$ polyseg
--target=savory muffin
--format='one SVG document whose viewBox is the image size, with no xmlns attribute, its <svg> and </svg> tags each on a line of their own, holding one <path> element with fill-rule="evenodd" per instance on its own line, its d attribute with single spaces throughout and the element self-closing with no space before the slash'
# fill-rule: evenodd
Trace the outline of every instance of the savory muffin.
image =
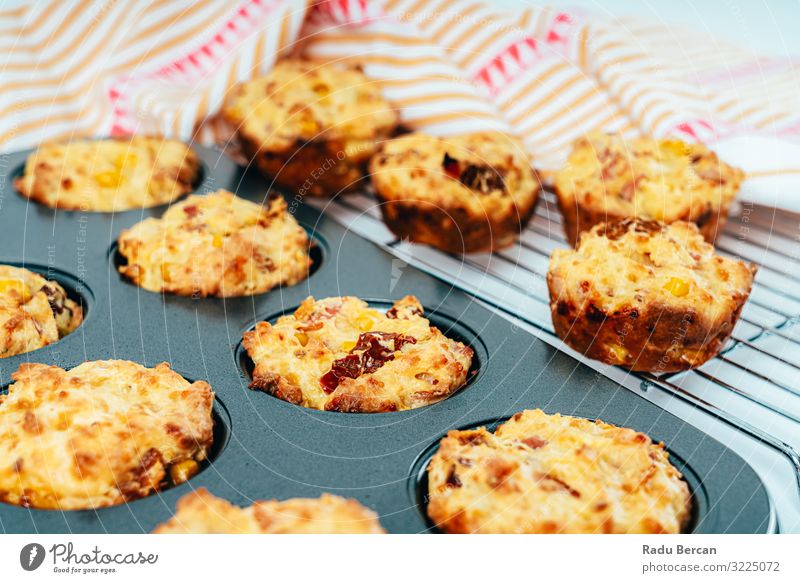
<svg viewBox="0 0 800 583">
<path fill-rule="evenodd" d="M 375 513 L 354 500 L 326 494 L 314 499 L 298 498 L 282 501 L 272 500 L 255 502 L 251 507 L 239 508 L 201 488 L 185 496 L 179 500 L 175 514 L 169 521 L 158 526 L 153 533 L 160 534 L 381 534 L 385 532 L 381 526 Z"/>
<path fill-rule="evenodd" d="M 251 388 L 264 391 L 288 402 L 310 408 L 341 412 L 372 413 L 412 409 L 434 403 L 450 396 L 465 384 L 473 356 L 473 349 L 447 337 L 424 317 L 422 307 L 415 297 L 408 296 L 396 302 L 386 313 L 370 307 L 363 301 L 354 297 L 334 297 L 316 301 L 309 296 L 293 314 L 280 317 L 275 324 L 261 322 L 244 335 L 243 344 L 255 366 Z"/>
<path fill-rule="evenodd" d="M 520 144 L 509 137 L 498 133 L 476 133 L 444 138 L 414 133 L 384 143 L 370 163 L 370 174 L 387 227 L 397 236 L 433 246 L 450 253 L 465 253 L 497 250 L 512 245 L 532 215 L 540 188 L 540 183 Z"/>
<path fill-rule="evenodd" d="M 557 335 L 570 346 L 591 358 L 637 371 L 674 372 L 700 366 L 719 352 L 730 335 L 750 292 L 756 269 L 754 265 L 716 255 L 712 246 L 704 241 L 695 224 L 678 221 L 669 225 L 638 219 L 624 219 L 611 223 L 598 225 L 589 232 L 581 234 L 576 250 L 555 250 L 551 256 L 547 278 L 553 324 Z"/>
<path fill-rule="evenodd" d="M 61 285 L 54 281 L 49 281 L 40 275 L 23 268 L 0 264 L 0 358 L 11 356 L 31 351 L 55 342 L 73 331 L 83 322 L 83 312 L 81 306 L 68 297 Z"/>
<path fill-rule="evenodd" d="M 267 76 L 240 85 L 223 110 L 223 116 L 235 129 L 244 152 L 264 174 L 296 193 L 315 196 L 329 196 L 357 188 L 368 161 L 379 142 L 392 134 L 398 123 L 398 115 L 381 95 L 378 85 L 356 69 L 295 59 L 287 59 L 278 62 Z"/>
<path fill-rule="evenodd" d="M 654 444 L 648 436 L 630 429 L 557 414 L 549 415 L 538 409 L 518 413 L 492 433 L 483 428 L 448 432 L 428 466 L 429 490 L 428 514 L 438 527 L 448 533 L 679 533 L 688 521 L 691 510 L 690 492 L 680 473 L 670 462 L 662 444 Z"/>
<path fill-rule="evenodd" d="M 200 381 L 190 383 L 163 363 L 153 368 L 122 360 L 86 362 L 68 371 L 56 366 L 26 363 L 20 366 L 6 395 L 0 396 L 0 501 L 26 507 L 67 510 L 96 508 L 114 505 L 146 496 L 168 484 L 183 482 L 199 470 L 198 462 L 205 459 L 213 439 L 212 409 L 214 394 L 207 383 Z"/>
<path fill-rule="evenodd" d="M 212 194 L 192 196 L 170 207 L 160 219 L 149 218 L 122 232 L 118 240 L 118 251 L 128 264 L 119 266 L 119 271 L 139 286 L 150 291 L 189 296 L 213 296 L 224 297 L 252 295 L 265 292 L 279 285 L 291 285 L 307 277 L 310 264 L 308 235 L 289 212 L 283 197 L 273 198 L 264 206 L 242 199 L 224 189 Z"/>
<path fill-rule="evenodd" d="M 143 208 L 169 203 L 191 191 L 198 179 L 200 164 L 193 150 L 181 142 L 153 137 L 135 137 L 120 139 L 96 140 L 81 140 L 46 143 L 28 157 L 22 177 L 16 180 L 15 186 L 25 196 L 49 207 L 84 211 L 109 212 Z"/>
<path fill-rule="evenodd" d="M 737 193 L 744 176 L 743 172 L 720 161 L 716 154 L 701 144 L 689 144 L 675 139 L 659 140 L 648 138 L 625 140 L 619 135 L 594 133 L 577 141 L 565 167 L 555 176 L 555 187 L 568 241 L 574 245 L 580 232 L 588 230 L 596 224 L 627 217 L 633 217 L 670 223 L 680 220 L 696 223 L 706 240 L 712 243 L 724 227 L 730 205 Z"/>
</svg>

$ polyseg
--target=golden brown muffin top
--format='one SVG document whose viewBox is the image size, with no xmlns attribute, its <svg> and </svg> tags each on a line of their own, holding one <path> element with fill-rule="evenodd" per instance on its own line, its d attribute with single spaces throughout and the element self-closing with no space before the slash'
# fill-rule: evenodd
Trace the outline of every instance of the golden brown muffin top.
<svg viewBox="0 0 800 583">
<path fill-rule="evenodd" d="M 502 134 L 486 132 L 441 138 L 418 133 L 402 136 L 383 143 L 373 158 L 370 166 L 371 178 L 382 198 L 392 201 L 421 201 L 443 209 L 465 208 L 475 216 L 502 215 L 512 212 L 515 206 L 524 207 L 538 194 L 540 184 L 521 145 L 511 137 Z"/>
<path fill-rule="evenodd" d="M 355 150 L 391 133 L 398 123 L 398 115 L 381 94 L 379 86 L 357 69 L 298 59 L 285 59 L 278 62 L 266 76 L 240 85 L 232 98 L 223 110 L 223 115 L 242 133 L 268 151 L 283 152 L 305 141 L 342 141 L 344 150 Z"/>
<path fill-rule="evenodd" d="M 680 473 L 670 463 L 662 444 L 654 444 L 648 436 L 630 429 L 558 414 L 549 415 L 538 409 L 518 413 L 491 433 L 484 428 L 449 432 L 430 462 L 428 515 L 445 531 L 457 533 L 679 533 L 690 516 L 690 492 Z"/>
<path fill-rule="evenodd" d="M 151 291 L 190 295 L 229 297 L 263 293 L 280 284 L 290 285 L 306 278 L 311 261 L 308 254 L 309 242 L 307 233 L 287 210 L 286 201 L 280 197 L 272 199 L 264 206 L 246 200 L 224 190 L 212 194 L 191 196 L 169 208 L 161 218 L 149 218 L 122 232 L 118 240 L 118 251 L 128 261 L 118 269 L 140 286 Z"/>
<path fill-rule="evenodd" d="M 244 345 L 255 366 L 251 388 L 261 389 L 289 402 L 311 408 L 337 411 L 370 413 L 411 409 L 434 403 L 447 397 L 465 384 L 473 355 L 472 349 L 447 337 L 424 317 L 422 307 L 414 296 L 406 296 L 385 313 L 368 306 L 366 302 L 354 297 L 335 297 L 318 300 L 308 297 L 293 314 L 280 317 L 275 324 L 261 322 L 244 336 Z"/>
<path fill-rule="evenodd" d="M 0 358 L 28 352 L 54 342 L 72 332 L 83 322 L 83 312 L 81 306 L 68 297 L 61 285 L 54 281 L 49 281 L 40 275 L 23 268 L 0 264 Z"/>
<path fill-rule="evenodd" d="M 354 500 L 323 493 L 320 498 L 296 498 L 283 501 L 272 500 L 255 502 L 252 506 L 241 508 L 213 495 L 202 488 L 185 496 L 178 501 L 176 513 L 170 520 L 156 528 L 154 533 L 161 534 L 381 534 L 385 532 L 379 523 L 377 515 Z"/>
<path fill-rule="evenodd" d="M 551 255 L 549 273 L 557 297 L 566 294 L 579 306 L 589 302 L 608 313 L 639 304 L 673 307 L 677 311 L 695 310 L 713 321 L 727 320 L 730 314 L 749 293 L 755 269 L 752 265 L 715 254 L 713 246 L 705 241 L 694 223 L 679 221 L 666 225 L 656 222 L 637 219 L 625 219 L 595 226 L 591 231 L 582 233 L 575 250 L 557 249 Z"/>
<path fill-rule="evenodd" d="M 7 395 L 0 396 L 0 500 L 7 503 L 46 509 L 88 509 L 114 505 L 148 495 L 170 480 L 178 482 L 197 471 L 197 462 L 205 459 L 213 438 L 212 409 L 214 394 L 207 383 L 200 381 L 190 383 L 163 363 L 149 369 L 128 360 L 88 361 L 68 371 L 56 366 L 26 363 L 15 373 Z"/>
<path fill-rule="evenodd" d="M 68 209 L 103 212 L 121 211 L 155 206 L 170 202 L 191 191 L 198 177 L 200 163 L 194 151 L 182 142 L 154 137 L 134 137 L 134 138 L 100 140 L 81 140 L 45 143 L 27 158 L 23 176 L 16 181 L 16 186 L 23 195 L 47 206 Z"/>
<path fill-rule="evenodd" d="M 715 212 L 731 203 L 744 177 L 743 172 L 720 161 L 716 154 L 701 144 L 689 144 L 676 139 L 659 140 L 651 138 L 624 139 L 618 135 L 612 135 L 596 132 L 576 141 L 565 167 L 556 174 L 555 183 L 556 189 L 566 206 L 576 203 L 595 210 L 618 216 L 630 216 L 667 222 L 683 219 L 697 220 L 702 212 Z"/>
</svg>

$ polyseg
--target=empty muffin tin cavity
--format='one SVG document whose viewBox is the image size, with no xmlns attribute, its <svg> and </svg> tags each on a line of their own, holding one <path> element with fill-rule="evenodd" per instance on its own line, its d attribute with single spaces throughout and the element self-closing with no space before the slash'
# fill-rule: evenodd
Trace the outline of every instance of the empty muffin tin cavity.
<svg viewBox="0 0 800 583">
<path fill-rule="evenodd" d="M 479 334 L 471 328 L 452 317 L 440 311 L 428 311 L 424 306 L 424 317 L 428 319 L 431 325 L 439 329 L 444 335 L 469 347 L 473 350 L 472 362 L 464 385 L 449 398 L 465 390 L 471 385 L 478 381 L 483 374 L 485 365 L 488 361 L 488 353 L 486 347 Z M 249 383 L 252 379 L 255 366 L 244 347 L 242 339 L 240 340 L 235 351 L 235 358 L 241 372 L 241 377 Z M 274 324 L 281 316 L 293 314 L 299 306 L 295 306 L 258 319 L 250 324 L 242 333 L 253 330 L 258 322 L 264 321 Z M 394 302 L 386 300 L 366 300 L 369 306 L 383 312 L 391 308 Z"/>
<path fill-rule="evenodd" d="M 690 490 L 690 516 L 682 532 L 687 533 L 693 533 L 697 531 L 700 524 L 705 519 L 705 523 L 699 532 L 713 532 L 715 519 L 714 515 L 709 515 L 709 505 L 708 494 L 702 482 L 692 467 L 668 447 L 664 447 L 669 454 L 669 460 L 681 473 Z M 429 500 L 429 486 L 427 469 L 440 444 L 443 435 L 420 453 L 411 466 L 408 479 L 408 492 L 411 504 L 415 506 L 429 533 L 442 533 L 437 526 L 427 514 L 427 504 Z M 499 425 L 507 421 L 510 417 L 499 419 L 495 419 L 458 428 L 458 430 L 466 430 L 484 427 L 493 433 Z"/>
</svg>

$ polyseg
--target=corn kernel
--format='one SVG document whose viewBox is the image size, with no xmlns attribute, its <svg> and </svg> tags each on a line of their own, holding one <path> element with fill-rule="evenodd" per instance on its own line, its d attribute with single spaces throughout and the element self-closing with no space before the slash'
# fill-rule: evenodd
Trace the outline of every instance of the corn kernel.
<svg viewBox="0 0 800 583">
<path fill-rule="evenodd" d="M 682 297 L 686 296 L 689 292 L 690 286 L 689 282 L 679 278 L 672 278 L 665 284 L 664 288 L 675 296 L 678 297 Z"/>
<path fill-rule="evenodd" d="M 358 326 L 361 331 L 366 331 L 371 330 L 375 323 L 374 319 L 367 315 L 362 315 L 357 318 L 356 322 Z"/>
<path fill-rule="evenodd" d="M 124 167 L 130 167 L 136 165 L 138 159 L 136 153 L 130 153 L 126 154 L 122 154 L 118 155 L 114 162 L 114 164 L 118 169 L 122 169 Z"/>
<path fill-rule="evenodd" d="M 221 236 L 217 234 L 215 234 L 214 236 L 213 234 L 213 239 L 212 243 L 214 247 L 219 248 L 223 247 L 223 240 Z"/>
<path fill-rule="evenodd" d="M 31 296 L 31 291 L 27 285 L 22 280 L 16 279 L 4 279 L 0 281 L 0 293 L 7 293 L 13 290 L 20 298 L 22 302 L 27 302 Z"/>
<path fill-rule="evenodd" d="M 662 150 L 668 153 L 678 156 L 687 156 L 689 152 L 689 145 L 683 141 L 677 140 L 667 140 L 661 143 Z"/>
<path fill-rule="evenodd" d="M 122 177 L 119 171 L 105 171 L 94 174 L 93 178 L 98 185 L 104 188 L 117 188 L 121 183 Z"/>
<path fill-rule="evenodd" d="M 615 361 L 619 363 L 624 363 L 628 357 L 629 353 L 624 347 L 614 344 L 608 345 L 608 350 L 614 358 Z"/>
<path fill-rule="evenodd" d="M 354 348 L 357 342 L 353 341 L 347 341 L 342 343 L 342 348 L 343 350 L 348 352 Z"/>
<path fill-rule="evenodd" d="M 171 479 L 174 485 L 182 484 L 192 477 L 197 474 L 199 470 L 199 466 L 197 462 L 193 460 L 184 460 L 171 466 L 169 471 Z"/>
<path fill-rule="evenodd" d="M 298 340 L 301 345 L 305 347 L 307 344 L 309 339 L 307 334 L 303 332 L 296 332 L 295 335 L 296 339 Z"/>
</svg>

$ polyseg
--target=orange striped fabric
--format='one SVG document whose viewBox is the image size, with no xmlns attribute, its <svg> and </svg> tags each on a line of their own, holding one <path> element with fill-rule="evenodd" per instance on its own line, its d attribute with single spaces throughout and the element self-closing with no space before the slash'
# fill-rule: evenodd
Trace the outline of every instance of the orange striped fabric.
<svg viewBox="0 0 800 583">
<path fill-rule="evenodd" d="M 28 3 L 0 12 L 0 43 L 4 56 L 0 76 L 4 90 L 0 103 L 0 150 L 28 148 L 46 139 L 83 135 L 154 133 L 211 143 L 224 137 L 215 116 L 233 85 L 265 73 L 282 54 L 302 51 L 312 58 L 359 63 L 398 108 L 407 127 L 442 135 L 496 128 L 519 136 L 545 176 L 562 163 L 573 139 L 595 129 L 635 134 L 671 135 L 708 142 L 731 162 L 744 167 L 752 175 L 744 192 L 760 200 L 800 210 L 774 194 L 800 174 L 800 114 L 796 97 L 800 82 L 800 62 L 765 58 L 695 31 L 628 18 L 611 20 L 590 14 L 532 7 L 512 13 L 474 0 L 239 0 L 235 2 L 158 0 L 120 3 L 88 0 L 67 4 L 53 0 Z M 768 147 L 769 154 L 752 154 L 754 147 Z"/>
</svg>

